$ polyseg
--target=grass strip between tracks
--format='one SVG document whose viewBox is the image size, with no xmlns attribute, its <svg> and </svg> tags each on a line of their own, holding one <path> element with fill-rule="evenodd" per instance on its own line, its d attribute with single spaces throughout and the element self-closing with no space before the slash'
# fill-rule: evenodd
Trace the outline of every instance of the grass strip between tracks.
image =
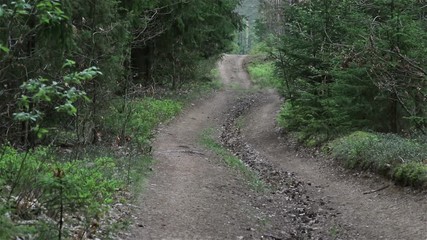
<svg viewBox="0 0 427 240">
<path fill-rule="evenodd" d="M 267 185 L 260 179 L 258 175 L 242 162 L 239 158 L 232 154 L 229 150 L 224 147 L 217 141 L 215 139 L 213 135 L 214 129 L 208 128 L 201 133 L 201 141 L 203 145 L 212 151 L 222 159 L 228 166 L 242 174 L 248 182 L 252 189 L 259 192 L 263 192 L 267 189 Z"/>
</svg>

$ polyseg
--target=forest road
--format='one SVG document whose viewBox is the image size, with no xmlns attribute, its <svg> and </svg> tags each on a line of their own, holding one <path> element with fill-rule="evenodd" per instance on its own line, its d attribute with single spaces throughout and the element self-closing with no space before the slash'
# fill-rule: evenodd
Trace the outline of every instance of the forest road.
<svg viewBox="0 0 427 240">
<path fill-rule="evenodd" d="M 427 206 L 426 195 L 421 193 L 406 193 L 402 189 L 392 186 L 381 191 L 365 194 L 384 185 L 393 185 L 381 179 L 373 177 L 348 176 L 349 173 L 326 160 L 300 156 L 277 130 L 274 120 L 282 101 L 274 90 L 253 90 L 248 75 L 244 69 L 245 55 L 225 55 L 219 65 L 224 88 L 196 103 L 167 125 L 160 128 L 153 145 L 153 154 L 156 161 L 153 167 L 153 173 L 148 180 L 144 190 L 137 202 L 138 207 L 133 213 L 136 219 L 125 239 L 297 239 L 388 239 L 427 240 Z M 272 185 L 260 191 L 250 186 L 242 174 L 228 166 L 202 143 L 201 138 L 208 128 L 212 131 L 213 138 L 221 139 L 233 151 L 258 173 L 261 180 Z"/>
</svg>

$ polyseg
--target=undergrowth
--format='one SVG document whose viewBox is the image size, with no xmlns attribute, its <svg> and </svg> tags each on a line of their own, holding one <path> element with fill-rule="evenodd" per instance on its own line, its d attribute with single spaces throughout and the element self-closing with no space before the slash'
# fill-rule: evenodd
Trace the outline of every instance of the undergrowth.
<svg viewBox="0 0 427 240">
<path fill-rule="evenodd" d="M 112 205 L 125 204 L 132 200 L 143 188 L 142 184 L 150 172 L 150 167 L 154 160 L 151 156 L 151 141 L 156 127 L 160 124 L 164 124 L 178 114 L 187 103 L 221 87 L 218 71 L 212 70 L 205 82 L 197 85 L 189 83 L 179 90 L 165 93 L 158 98 L 151 97 L 135 98 L 121 98 L 111 99 L 107 106 L 99 110 L 99 116 L 94 143 L 83 144 L 78 139 L 75 131 L 64 129 L 52 129 L 50 139 L 56 139 L 52 145 L 36 147 L 28 151 L 16 149 L 10 146 L 0 146 L 0 239 L 84 239 L 91 237 L 113 238 L 118 226 L 125 226 L 129 220 L 110 216 Z M 110 223 L 102 226 L 101 221 Z"/>
<path fill-rule="evenodd" d="M 149 146 L 153 133 L 152 131 L 158 124 L 166 121 L 174 116 L 181 111 L 183 104 L 177 101 L 166 99 L 144 98 L 130 101 L 114 100 L 104 117 L 104 126 L 111 135 L 118 136 L 125 141 L 133 140 L 141 147 Z"/>
<path fill-rule="evenodd" d="M 418 187 L 427 187 L 427 144 L 411 139 L 406 139 L 393 134 L 389 134 L 371 133 L 358 131 L 346 136 L 335 140 L 329 143 L 327 147 L 333 157 L 338 160 L 343 162 L 346 167 L 353 169 L 371 170 L 391 178 L 400 184 Z"/>
<path fill-rule="evenodd" d="M 326 132 L 323 126 L 328 124 L 326 123 L 315 122 L 311 120 L 317 118 L 317 116 L 308 110 L 303 110 L 295 108 L 290 101 L 285 101 L 282 105 L 277 117 L 277 121 L 280 126 L 290 132 L 296 139 L 300 143 L 307 147 L 319 147 L 326 143 L 335 137 L 338 131 L 331 127 Z"/>
<path fill-rule="evenodd" d="M 183 104 L 174 100 L 165 100 L 150 98 L 129 100 L 123 106 L 121 100 L 114 100 L 110 108 L 103 111 L 103 136 L 96 145 L 61 147 L 38 147 L 28 151 L 21 151 L 8 146 L 2 146 L 0 154 L 0 222 L 0 239 L 9 239 L 17 237 L 21 239 L 79 239 L 86 235 L 91 236 L 96 233 L 100 233 L 99 223 L 106 215 L 113 204 L 117 203 L 122 204 L 131 201 L 131 197 L 141 190 L 141 184 L 149 172 L 150 164 L 154 161 L 150 156 L 150 147 L 154 129 L 161 123 L 169 120 L 181 111 Z M 120 219 L 112 219 L 112 226 L 103 226 L 103 235 L 110 232 L 109 228 L 119 224 Z M 65 132 L 63 136 L 75 136 Z"/>
<path fill-rule="evenodd" d="M 78 159 L 71 161 L 63 161 L 56 159 L 49 148 L 42 147 L 26 152 L 21 152 L 11 147 L 3 147 L 0 160 L 0 182 L 2 183 L 0 191 L 0 208 L 1 218 L 0 233 L 1 239 L 9 239 L 13 238 L 27 239 L 29 233 L 37 233 L 30 239 L 55 239 L 60 233 L 64 237 L 76 236 L 90 228 L 93 222 L 98 220 L 114 200 L 115 192 L 125 184 L 117 174 L 115 160 L 110 157 L 98 157 L 94 159 Z M 84 224 L 77 227 L 78 224 Z"/>
<path fill-rule="evenodd" d="M 244 164 L 239 158 L 235 156 L 214 139 L 213 134 L 213 129 L 208 129 L 203 131 L 201 135 L 201 140 L 204 145 L 211 150 L 217 155 L 231 168 L 236 170 L 242 174 L 248 182 L 251 187 L 255 190 L 260 192 L 265 191 L 266 187 L 265 183 L 259 178 L 257 174 Z"/>
<path fill-rule="evenodd" d="M 252 81 L 255 85 L 260 87 L 263 88 L 275 88 L 279 89 L 281 86 L 281 82 L 279 78 L 277 76 L 275 72 L 275 63 L 272 61 L 268 61 L 258 58 L 254 58 L 248 65 L 248 71 Z"/>
</svg>

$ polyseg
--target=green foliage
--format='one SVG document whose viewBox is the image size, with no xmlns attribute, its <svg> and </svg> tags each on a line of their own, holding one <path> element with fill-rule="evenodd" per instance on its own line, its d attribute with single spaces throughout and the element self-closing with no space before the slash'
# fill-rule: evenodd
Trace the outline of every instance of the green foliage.
<svg viewBox="0 0 427 240">
<path fill-rule="evenodd" d="M 81 90 L 82 84 L 86 81 L 91 80 L 101 74 L 95 66 L 81 71 L 68 73 L 59 81 L 45 79 L 41 77 L 24 82 L 20 87 L 21 91 L 17 109 L 13 115 L 15 121 L 26 124 L 24 145 L 34 145 L 35 139 L 28 136 L 35 135 L 39 140 L 49 132 L 47 128 L 42 128 L 43 120 L 47 113 L 54 109 L 58 112 L 73 116 L 77 114 L 76 102 L 81 99 L 89 101 L 85 91 Z M 67 60 L 63 67 L 69 68 L 75 65 L 75 61 Z"/>
<path fill-rule="evenodd" d="M 427 164 L 418 162 L 411 162 L 409 163 L 405 163 L 397 167 L 394 171 L 393 175 L 393 179 L 399 183 L 405 185 L 416 186 L 427 187 Z"/>
<path fill-rule="evenodd" d="M 317 105 L 320 103 L 313 103 L 314 100 L 309 93 L 302 93 L 305 97 L 298 100 L 296 103 L 292 101 L 286 101 L 282 106 L 277 118 L 279 125 L 288 131 L 296 133 L 297 140 L 305 145 L 309 147 L 316 147 L 321 145 L 331 139 L 331 136 L 337 135 L 337 130 L 332 127 L 327 127 L 329 123 L 325 120 L 321 121 L 315 120 L 318 118 L 322 118 L 324 112 L 318 112 L 314 106 L 308 107 L 309 104 Z M 304 125 L 304 128 L 300 127 Z"/>
<path fill-rule="evenodd" d="M 258 55 L 262 56 L 267 54 L 271 52 L 272 49 L 271 48 L 265 41 L 261 42 L 260 42 L 254 45 L 250 52 L 251 55 L 259 56 Z"/>
<path fill-rule="evenodd" d="M 13 123 L 12 113 L 24 113 L 17 116 L 18 121 L 36 121 L 47 116 L 47 122 L 63 123 L 65 128 L 77 125 L 61 119 L 48 118 L 52 116 L 39 109 L 24 110 L 14 103 L 24 95 L 20 100 L 27 101 L 27 107 L 34 103 L 44 105 L 51 101 L 58 101 L 52 94 L 60 90 L 51 83 L 56 82 L 62 87 L 78 80 L 82 83 L 75 89 L 86 93 L 92 102 L 66 101 L 57 106 L 56 110 L 76 115 L 71 121 L 85 123 L 90 122 L 95 124 L 97 128 L 102 128 L 102 121 L 93 121 L 100 118 L 95 110 L 109 107 L 108 100 L 123 96 L 134 90 L 157 85 L 178 88 L 186 83 L 199 79 L 199 63 L 209 59 L 216 61 L 222 53 L 231 49 L 234 31 L 240 27 L 240 16 L 234 11 L 239 2 L 238 0 L 215 1 L 194 1 L 150 0 L 146 1 L 126 0 L 62 1 L 38 0 L 40 1 L 14 1 L 0 6 L 0 70 L 0 81 L 5 89 L 0 92 L 0 109 L 0 124 L 7 126 L 8 131 L 0 130 L 0 134 L 8 134 L 7 138 L 15 143 L 21 138 L 17 133 L 22 131 L 19 124 Z M 35 96 L 20 94 L 19 86 L 32 81 L 40 85 Z M 75 73 L 70 75 L 69 67 L 73 67 Z M 84 81 L 94 77 L 94 71 L 97 77 L 89 81 Z M 64 114 L 61 118 L 71 119 Z M 75 111 L 80 108 L 80 115 Z M 66 60 L 72 58 L 75 62 Z M 66 95 L 68 99 L 74 97 Z M 95 64 L 98 68 L 92 68 Z"/>
<path fill-rule="evenodd" d="M 282 83 L 283 94 L 286 100 L 278 116 L 278 124 L 297 137 L 299 141 L 308 146 L 317 147 L 339 136 L 351 134 L 328 143 L 332 156 L 342 161 L 349 168 L 367 169 L 381 173 L 405 185 L 425 185 L 427 152 L 425 143 L 400 137 L 395 134 L 406 133 L 425 133 L 427 112 L 425 95 L 427 91 L 426 49 L 427 37 L 425 15 L 421 2 L 413 0 L 377 1 L 368 2 L 357 0 L 342 1 L 334 0 L 314 0 L 310 1 L 293 1 L 289 3 L 274 4 L 270 1 L 262 1 L 261 10 L 262 16 L 258 22 L 258 34 L 264 45 L 260 49 L 276 61 L 276 72 Z M 362 132 L 366 130 L 393 134 L 381 134 Z"/>
<path fill-rule="evenodd" d="M 141 29 L 149 29 L 139 34 L 137 40 L 144 43 L 133 49 L 132 55 L 135 61 L 134 67 L 140 74 L 140 79 L 149 84 L 160 84 L 168 86 L 174 89 L 179 87 L 182 84 L 193 79 L 195 71 L 198 62 L 212 57 L 218 59 L 223 52 L 231 51 L 234 38 L 234 31 L 240 27 L 240 16 L 234 11 L 239 2 L 238 0 L 216 1 L 192 1 L 188 2 L 182 1 L 178 2 L 165 0 L 151 3 L 155 6 L 147 5 L 152 9 L 161 9 L 158 15 L 162 15 L 165 17 L 157 17 L 152 21 L 148 21 Z M 159 34 L 154 38 L 148 35 L 153 32 L 157 32 L 159 28 L 158 23 L 163 26 L 162 34 Z M 144 11 L 150 13 L 149 8 Z M 170 19 L 176 19 L 171 22 Z"/>
<path fill-rule="evenodd" d="M 26 226 L 19 226 L 13 223 L 13 222 L 8 214 L 9 212 L 7 208 L 0 203 L 0 239 L 12 239 L 18 235 L 23 235 L 29 233 L 34 233 L 35 231 L 34 227 Z"/>
<path fill-rule="evenodd" d="M 63 21 L 68 19 L 68 17 L 61 8 L 61 3 L 56 1 L 44 0 L 37 2 L 36 8 L 39 13 L 38 15 L 38 19 L 41 25 L 42 24 L 46 24 L 48 25 L 57 24 Z"/>
<path fill-rule="evenodd" d="M 350 168 L 359 168 L 369 169 L 375 162 L 371 161 L 377 161 L 377 158 L 373 157 L 372 153 L 378 149 L 373 147 L 379 140 L 378 136 L 374 134 L 366 132 L 359 131 L 347 136 L 342 138 L 337 139 L 333 141 L 328 145 L 331 151 L 332 156 L 337 159 L 344 161 L 345 165 Z"/>
<path fill-rule="evenodd" d="M 0 234 L 7 236 L 17 236 L 31 230 L 24 228 L 20 229 L 12 220 L 4 217 L 6 213 L 14 219 L 20 217 L 39 220 L 37 227 L 48 227 L 44 233 L 58 234 L 56 225 L 49 227 L 49 222 L 40 221 L 39 217 L 46 216 L 45 220 L 52 218 L 59 223 L 58 215 L 62 211 L 70 216 L 84 217 L 88 223 L 92 219 L 98 217 L 107 210 L 107 204 L 111 203 L 115 193 L 123 184 L 116 175 L 116 167 L 114 158 L 100 157 L 92 160 L 86 159 L 67 162 L 61 162 L 54 158 L 49 149 L 45 148 L 38 148 L 32 151 L 22 153 L 10 147 L 3 147 L 0 164 L 0 180 L 3 184 L 0 190 L 0 208 L 1 216 L 0 221 L 5 223 L 0 225 Z M 45 237 L 51 239 L 54 235 L 46 235 Z M 72 221 L 68 216 L 64 221 Z M 18 176 L 16 172 L 22 172 Z"/>
<path fill-rule="evenodd" d="M 196 66 L 195 71 L 195 78 L 183 83 L 180 88 L 179 92 L 170 92 L 169 98 L 179 101 L 194 100 L 195 95 L 199 97 L 203 96 L 209 93 L 214 89 L 220 89 L 222 86 L 221 78 L 219 70 L 217 67 L 217 58 L 211 58 L 199 62 Z"/>
<path fill-rule="evenodd" d="M 115 189 L 123 184 L 117 179 L 126 179 L 129 184 L 135 177 L 134 173 L 140 169 L 138 164 L 150 162 L 147 157 L 139 157 L 148 149 L 153 130 L 159 123 L 167 121 L 181 110 L 182 104 L 176 101 L 147 98 L 142 100 L 136 96 L 146 96 L 149 87 L 155 96 L 157 89 L 198 86 L 201 90 L 219 83 L 211 80 L 211 69 L 222 53 L 231 49 L 234 33 L 241 25 L 240 18 L 235 10 L 239 0 L 210 1 L 138 0 L 115 0 L 71 1 L 41 0 L 33 1 L 19 0 L 0 3 L 0 126 L 0 145 L 8 143 L 27 152 L 21 152 L 6 146 L 0 159 L 0 239 L 25 231 L 15 227 L 18 219 L 33 219 L 40 223 L 34 227 L 39 239 L 52 239 L 54 235 L 62 232 L 60 219 L 66 215 L 83 214 L 87 223 L 93 218 L 97 218 L 111 202 Z M 21 205 L 37 199 L 37 214 Z M 67 160 L 55 156 L 55 145 L 73 155 L 65 154 Z M 109 154 L 99 151 L 91 157 L 81 157 L 92 148 L 106 149 Z M 125 178 L 116 176 L 116 169 L 127 173 Z M 51 148 L 42 148 L 41 144 L 50 144 Z M 53 221 L 46 221 L 45 215 Z M 100 145 L 92 146 L 96 141 Z"/>
<path fill-rule="evenodd" d="M 424 57 L 427 35 L 419 1 L 375 1 L 369 4 L 363 1 L 312 0 L 293 4 L 283 4 L 283 12 L 279 14 L 283 21 L 278 25 L 279 31 L 263 38 L 273 47 L 269 52 L 276 61 L 276 65 L 288 103 L 281 115 L 281 121 L 288 130 L 300 132 L 308 136 L 315 134 L 326 135 L 331 139 L 338 134 L 367 129 L 385 132 L 393 132 L 423 130 L 426 116 L 425 100 L 424 96 L 427 88 L 426 81 L 426 62 Z M 271 28 L 266 21 L 260 21 L 260 28 L 266 29 Z"/>
<path fill-rule="evenodd" d="M 0 50 L 4 52 L 4 53 L 8 53 L 9 52 L 9 48 L 6 47 L 2 44 L 0 44 Z"/>
<path fill-rule="evenodd" d="M 24 122 L 29 121 L 35 122 L 41 118 L 43 114 L 40 108 L 45 107 L 44 105 L 52 105 L 59 112 L 64 112 L 70 115 L 74 115 L 77 113 L 77 109 L 73 104 L 80 99 L 90 100 L 86 96 L 86 92 L 77 88 L 85 82 L 92 79 L 101 74 L 96 67 L 92 67 L 79 72 L 73 72 L 64 76 L 62 81 L 49 80 L 44 78 L 32 79 L 21 84 L 22 94 L 19 102 L 23 112 L 14 113 L 16 120 Z M 63 67 L 69 67 L 75 64 L 73 61 L 67 60 Z M 51 102 L 56 99 L 56 104 Z"/>
<path fill-rule="evenodd" d="M 111 107 L 104 117 L 105 125 L 110 132 L 111 130 L 113 135 L 124 137 L 128 136 L 135 140 L 140 146 L 145 147 L 151 139 L 154 129 L 157 125 L 170 119 L 182 110 L 182 104 L 176 101 L 170 100 L 161 100 L 150 98 L 146 98 L 142 100 L 135 100 L 125 103 L 125 105 L 118 99 Z"/>
<path fill-rule="evenodd" d="M 3 147 L 2 152 L 0 164 L 0 178 L 3 183 L 7 186 L 14 186 L 14 189 L 11 189 L 11 194 L 19 194 L 21 192 L 25 194 L 31 191 L 31 186 L 28 185 L 28 183 L 35 183 L 35 179 L 38 179 L 40 176 L 33 174 L 40 172 L 45 172 L 49 171 L 49 166 L 42 163 L 52 163 L 52 156 L 48 153 L 50 153 L 47 148 L 40 148 L 35 151 L 26 153 L 20 153 L 16 150 L 10 147 Z M 1 188 L 2 194 L 6 194 L 6 190 Z"/>
<path fill-rule="evenodd" d="M 250 62 L 248 67 L 248 71 L 254 84 L 263 88 L 267 87 L 280 89 L 281 87 L 281 82 L 277 75 L 275 71 L 275 66 L 274 62 L 270 62 L 266 61 L 266 62 L 255 59 L 255 61 Z"/>
<path fill-rule="evenodd" d="M 421 186 L 427 183 L 427 164 L 424 162 L 427 157 L 427 145 L 414 140 L 405 139 L 393 134 L 377 134 L 359 131 L 335 140 L 329 143 L 327 147 L 333 157 L 343 162 L 346 167 L 367 170 L 378 172 L 391 178 L 404 185 Z"/>
<path fill-rule="evenodd" d="M 89 217 L 95 217 L 105 210 L 106 204 L 112 203 L 112 199 L 115 191 L 122 185 L 115 174 L 115 160 L 107 157 L 98 157 L 92 161 L 88 160 L 76 161 L 60 164 L 56 163 L 53 172 L 45 173 L 40 180 L 40 188 L 46 189 L 45 194 L 42 199 L 46 199 L 50 203 L 48 207 L 52 210 L 60 207 L 60 199 L 64 202 L 64 208 L 68 211 L 76 213 L 82 211 L 85 216 Z M 58 199 L 61 190 L 63 196 Z"/>
</svg>

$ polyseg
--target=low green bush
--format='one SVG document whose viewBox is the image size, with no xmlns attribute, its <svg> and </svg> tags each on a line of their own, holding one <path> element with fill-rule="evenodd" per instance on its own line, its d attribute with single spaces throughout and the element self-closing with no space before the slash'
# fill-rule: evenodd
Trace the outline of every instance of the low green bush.
<svg viewBox="0 0 427 240">
<path fill-rule="evenodd" d="M 12 221 L 9 216 L 7 216 L 8 212 L 6 208 L 0 204 L 0 239 L 4 239 L 6 240 L 11 239 L 15 239 L 12 237 L 16 237 L 17 233 L 27 233 L 32 232 L 35 230 L 33 228 L 29 227 L 22 226 L 18 226 L 12 222 Z"/>
<path fill-rule="evenodd" d="M 400 184 L 414 186 L 427 187 L 427 164 L 419 162 L 409 162 L 411 163 L 406 163 L 399 165 L 401 166 L 396 167 L 393 173 L 393 179 Z"/>
<path fill-rule="evenodd" d="M 267 42 L 263 41 L 255 44 L 252 48 L 250 52 L 251 55 L 264 55 L 272 51 L 273 50 L 272 48 Z"/>
<path fill-rule="evenodd" d="M 268 87 L 271 88 L 275 88 L 279 89 L 281 85 L 281 80 L 277 77 L 276 72 L 275 63 L 271 61 L 266 62 L 262 60 L 257 60 L 256 58 L 253 62 L 249 63 L 248 70 L 250 76 L 254 84 L 264 88 Z"/>
<path fill-rule="evenodd" d="M 285 101 L 281 108 L 279 113 L 277 117 L 277 121 L 279 126 L 291 133 L 296 139 L 300 143 L 307 147 L 318 147 L 322 145 L 331 139 L 334 133 L 324 131 L 324 125 L 319 121 L 312 121 L 316 116 L 310 111 L 304 110 L 300 110 L 293 105 L 291 101 Z M 298 111 L 303 112 L 303 114 L 297 113 Z M 304 128 L 299 127 L 304 125 Z"/>
<path fill-rule="evenodd" d="M 88 159 L 65 161 L 61 159 L 55 159 L 54 154 L 47 148 L 39 148 L 26 152 L 22 152 L 10 147 L 2 147 L 0 154 L 0 180 L 2 184 L 0 190 L 0 213 L 4 213 L 0 217 L 0 236 L 17 236 L 31 232 L 43 233 L 41 232 L 58 235 L 58 224 L 62 218 L 66 223 L 74 218 L 80 218 L 86 224 L 90 224 L 93 219 L 98 219 L 107 209 L 108 204 L 112 203 L 115 192 L 122 187 L 123 183 L 116 174 L 116 166 L 113 158 L 105 157 L 98 157 L 92 160 Z M 31 228 L 21 228 L 14 220 L 35 220 Z M 35 234 L 36 239 L 52 239 L 53 236 Z M 64 227 L 64 233 L 68 230 Z"/>
<path fill-rule="evenodd" d="M 393 179 L 397 182 L 404 185 L 419 186 L 427 184 L 427 166 L 424 161 L 427 159 L 427 144 L 411 139 L 406 139 L 394 134 L 388 134 L 372 133 L 357 131 L 347 136 L 334 140 L 326 146 L 332 156 L 336 159 L 343 162 L 346 167 L 356 169 L 369 170 L 380 173 Z"/>
<path fill-rule="evenodd" d="M 144 146 L 148 144 L 152 136 L 152 131 L 159 123 L 167 121 L 181 111 L 182 105 L 180 102 L 171 100 L 162 100 L 151 98 L 145 98 L 143 99 L 134 100 L 127 102 L 124 106 L 124 103 L 120 101 L 116 101 L 104 115 L 104 120 L 105 128 L 114 135 L 123 137 L 128 136 L 135 140 L 139 145 Z"/>
</svg>

